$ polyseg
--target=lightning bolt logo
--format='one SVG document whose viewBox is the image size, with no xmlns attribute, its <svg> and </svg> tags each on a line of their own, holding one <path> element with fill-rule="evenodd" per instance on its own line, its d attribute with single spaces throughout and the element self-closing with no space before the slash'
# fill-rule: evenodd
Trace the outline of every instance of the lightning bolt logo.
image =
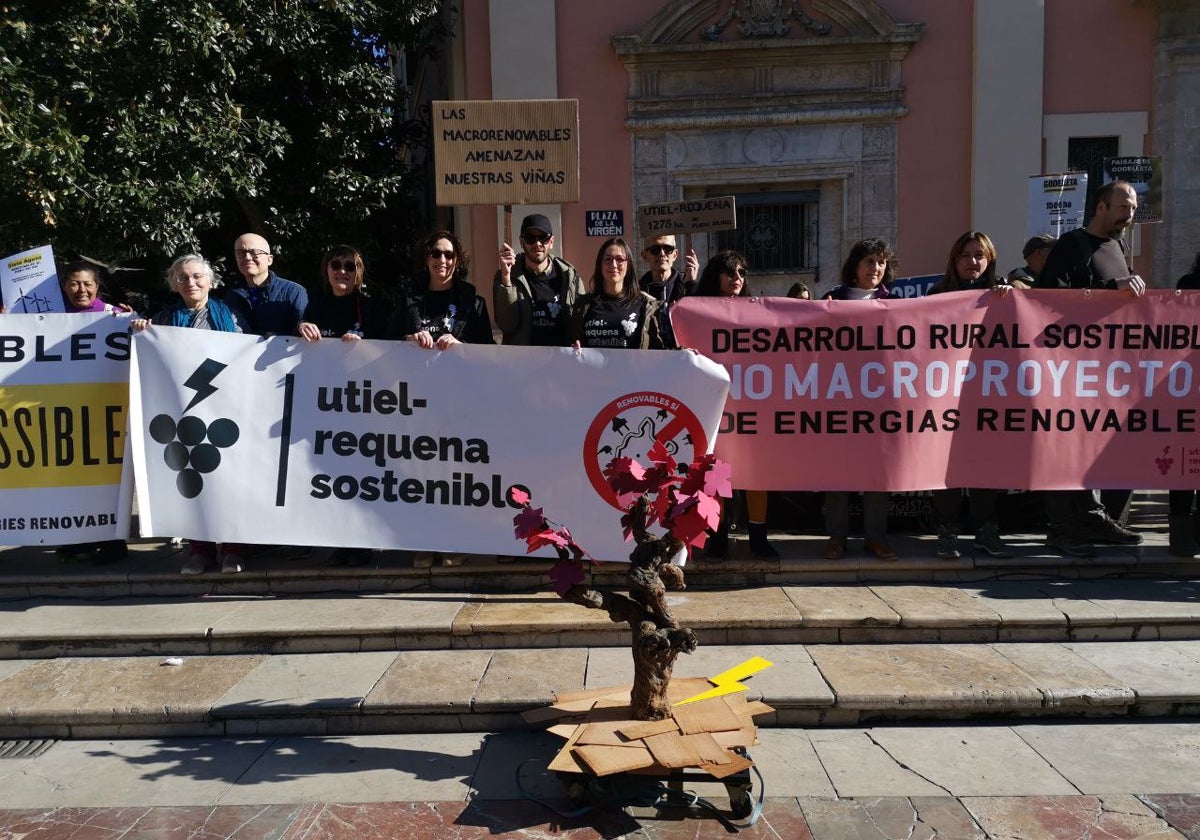
<svg viewBox="0 0 1200 840">
<path fill-rule="evenodd" d="M 761 657 L 756 656 L 730 669 L 708 679 L 715 687 L 709 690 L 673 704 L 679 706 L 738 692 L 747 690 L 747 686 L 743 685 L 742 681 L 767 668 L 772 667 L 773 663 Z"/>
<path fill-rule="evenodd" d="M 196 392 L 194 397 L 184 409 L 185 413 L 198 403 L 215 393 L 218 389 L 211 385 L 211 381 L 228 366 L 211 359 L 206 359 L 188 378 L 183 384 Z"/>
</svg>

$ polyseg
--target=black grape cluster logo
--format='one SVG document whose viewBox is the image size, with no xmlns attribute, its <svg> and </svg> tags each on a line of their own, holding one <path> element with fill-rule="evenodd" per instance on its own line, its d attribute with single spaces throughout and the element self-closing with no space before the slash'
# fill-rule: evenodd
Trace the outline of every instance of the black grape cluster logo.
<svg viewBox="0 0 1200 840">
<path fill-rule="evenodd" d="M 228 418 L 219 418 L 207 423 L 200 417 L 186 413 L 197 404 L 219 390 L 210 383 L 227 365 L 208 358 L 183 383 L 197 393 L 178 420 L 165 413 L 155 416 L 148 425 L 151 439 L 164 446 L 163 457 L 168 468 L 177 473 L 176 486 L 183 498 L 192 499 L 200 495 L 204 485 L 204 476 L 214 472 L 222 463 L 222 450 L 233 446 L 239 438 L 240 430 L 236 422 Z"/>
</svg>

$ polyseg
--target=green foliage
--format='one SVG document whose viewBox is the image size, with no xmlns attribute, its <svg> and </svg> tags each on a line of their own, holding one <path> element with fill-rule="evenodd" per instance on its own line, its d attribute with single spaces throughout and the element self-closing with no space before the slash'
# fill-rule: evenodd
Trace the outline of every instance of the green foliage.
<svg viewBox="0 0 1200 840">
<path fill-rule="evenodd" d="M 0 253 L 53 241 L 57 254 L 82 253 L 113 263 L 142 257 L 154 265 L 182 251 L 206 248 L 214 256 L 225 256 L 238 232 L 262 231 L 283 254 L 308 257 L 334 242 L 347 240 L 366 250 L 390 247 L 424 189 L 421 172 L 409 165 L 409 92 L 398 80 L 396 61 L 424 62 L 448 35 L 449 17 L 434 0 L 0 0 Z"/>
</svg>

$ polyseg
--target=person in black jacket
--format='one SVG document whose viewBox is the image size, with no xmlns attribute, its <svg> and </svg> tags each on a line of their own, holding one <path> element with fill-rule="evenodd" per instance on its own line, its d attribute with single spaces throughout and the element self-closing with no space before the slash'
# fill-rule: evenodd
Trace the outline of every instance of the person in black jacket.
<svg viewBox="0 0 1200 840">
<path fill-rule="evenodd" d="M 1197 490 L 1174 490 L 1169 492 L 1169 542 L 1168 551 L 1173 556 L 1187 558 L 1200 557 L 1200 516 L 1194 511 L 1198 495 Z M 1198 252 L 1190 271 L 1178 280 L 1176 288 L 1183 291 L 1200 291 L 1200 252 Z"/>
<path fill-rule="evenodd" d="M 325 282 L 324 293 L 311 297 L 297 332 L 308 341 L 318 341 L 323 337 L 338 337 L 343 342 L 382 337 L 382 325 L 378 316 L 377 302 L 367 294 L 364 279 L 364 264 L 360 251 L 348 245 L 337 245 L 326 252 L 321 263 L 321 274 Z"/>
<path fill-rule="evenodd" d="M 495 344 L 485 301 L 476 292 L 476 287 L 466 280 L 470 261 L 458 238 L 451 231 L 440 230 L 427 237 L 418 252 L 422 261 L 414 279 L 404 285 L 398 310 L 392 320 L 389 337 L 412 341 L 422 348 L 443 350 L 458 343 Z"/>
<path fill-rule="evenodd" d="M 659 328 L 666 349 L 677 349 L 677 344 L 670 321 L 669 311 L 672 304 L 686 295 L 694 293 L 699 272 L 699 262 L 694 249 L 685 255 L 683 272 L 676 267 L 679 254 L 674 234 L 647 237 L 641 256 L 651 269 L 638 280 L 639 288 L 662 303 L 657 312 Z"/>
</svg>

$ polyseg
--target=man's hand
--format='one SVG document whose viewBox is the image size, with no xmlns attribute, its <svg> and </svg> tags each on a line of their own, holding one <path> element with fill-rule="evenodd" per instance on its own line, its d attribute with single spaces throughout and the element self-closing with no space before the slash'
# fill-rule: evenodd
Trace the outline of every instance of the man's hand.
<svg viewBox="0 0 1200 840">
<path fill-rule="evenodd" d="M 511 272 L 512 268 L 515 263 L 516 255 L 514 250 L 508 243 L 504 243 L 498 254 L 498 259 L 499 281 L 502 286 L 511 286 Z"/>
<path fill-rule="evenodd" d="M 1133 293 L 1134 297 L 1139 297 L 1143 296 L 1146 290 L 1146 285 L 1144 280 L 1137 275 L 1132 275 L 1125 278 L 1120 278 L 1116 280 L 1117 288 L 1121 290 L 1127 290 Z"/>
<path fill-rule="evenodd" d="M 699 273 L 699 263 L 697 255 L 694 250 L 689 250 L 684 261 L 684 269 L 683 273 L 685 282 L 693 282 L 697 280 Z"/>
</svg>

